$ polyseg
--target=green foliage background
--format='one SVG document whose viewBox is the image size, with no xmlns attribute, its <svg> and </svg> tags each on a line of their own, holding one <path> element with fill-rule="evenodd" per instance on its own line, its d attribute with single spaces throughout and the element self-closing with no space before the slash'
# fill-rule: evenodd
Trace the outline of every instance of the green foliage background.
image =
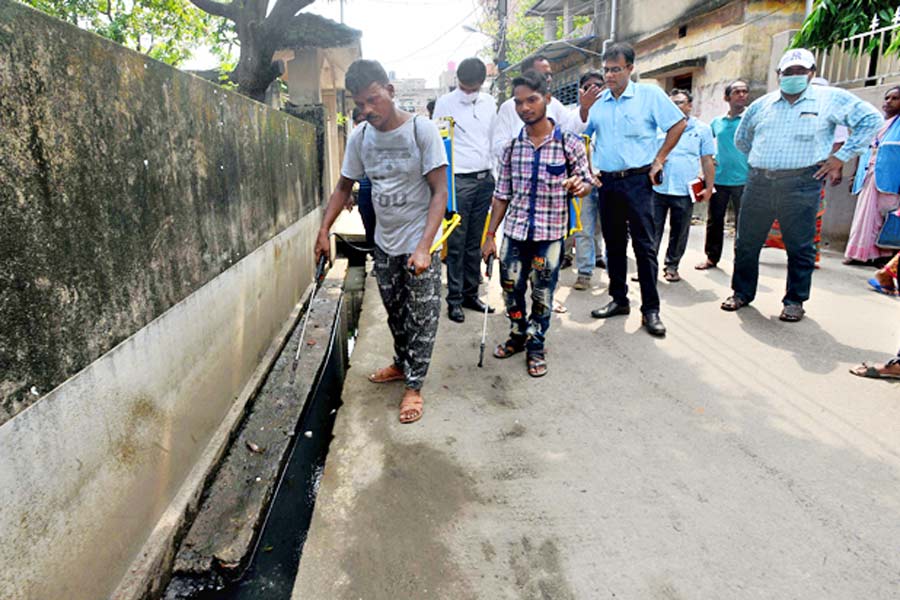
<svg viewBox="0 0 900 600">
<path fill-rule="evenodd" d="M 897 0 L 817 0 L 813 10 L 792 42 L 792 47 L 825 48 L 847 37 L 866 32 L 870 29 L 873 16 L 878 16 L 881 27 L 890 25 L 899 5 Z M 900 50 L 900 29 L 895 34 L 888 51 L 893 52 Z M 877 45 L 878 39 L 871 42 L 867 50 L 872 51 Z"/>
<path fill-rule="evenodd" d="M 231 23 L 224 19 L 207 14 L 185 0 L 21 0 L 27 4 L 44 12 L 107 38 L 153 58 L 177 67 L 189 58 L 196 47 L 207 46 L 224 63 L 233 62 L 231 48 L 236 39 Z"/>
<path fill-rule="evenodd" d="M 544 44 L 543 29 L 543 19 L 539 17 L 526 17 L 525 13 L 539 0 L 532 0 L 520 3 L 515 12 L 510 15 L 507 33 L 507 61 L 511 64 L 515 64 L 532 54 Z M 499 32 L 499 22 L 495 11 L 485 9 L 483 18 L 479 23 L 479 29 L 495 38 Z M 573 19 L 575 29 L 590 22 L 590 17 L 584 16 L 578 16 Z M 493 58 L 495 53 L 493 45 L 488 45 L 481 54 L 486 57 Z M 562 38 L 563 32 L 563 26 L 562 17 L 557 17 L 557 38 Z"/>
</svg>

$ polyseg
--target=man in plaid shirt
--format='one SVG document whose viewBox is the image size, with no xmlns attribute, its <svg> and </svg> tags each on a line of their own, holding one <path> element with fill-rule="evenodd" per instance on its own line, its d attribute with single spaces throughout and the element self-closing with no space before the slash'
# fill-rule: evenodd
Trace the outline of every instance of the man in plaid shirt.
<svg viewBox="0 0 900 600">
<path fill-rule="evenodd" d="M 507 315 L 511 323 L 510 338 L 495 349 L 494 356 L 503 359 L 526 349 L 528 372 L 533 377 L 543 376 L 548 371 L 543 346 L 550 321 L 553 293 L 557 284 L 564 240 L 569 226 L 569 194 L 583 196 L 590 191 L 590 177 L 583 144 L 576 134 L 564 132 L 546 114 L 551 98 L 546 78 L 535 71 L 527 71 L 512 81 L 516 111 L 526 126 L 505 146 L 499 167 L 499 176 L 494 193 L 491 219 L 481 253 L 486 262 L 496 251 L 494 236 L 501 221 L 506 217 L 505 237 L 500 257 L 501 282 Z M 529 280 L 532 288 L 531 314 L 526 318 L 526 291 Z"/>
</svg>

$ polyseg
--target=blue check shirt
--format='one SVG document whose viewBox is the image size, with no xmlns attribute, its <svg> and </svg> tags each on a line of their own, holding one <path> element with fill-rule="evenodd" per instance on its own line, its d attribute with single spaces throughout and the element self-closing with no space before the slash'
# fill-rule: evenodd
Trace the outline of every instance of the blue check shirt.
<svg viewBox="0 0 900 600">
<path fill-rule="evenodd" d="M 743 116 L 734 138 L 736 147 L 747 155 L 750 167 L 771 170 L 783 170 L 804 168 L 826 160 L 831 153 L 835 127 L 840 124 L 849 128 L 852 133 L 844 144 L 834 155 L 845 162 L 864 151 L 877 132 L 883 121 L 875 107 L 843 89 L 810 85 L 793 105 L 786 101 L 779 90 L 769 93 L 752 103 Z"/>
<path fill-rule="evenodd" d="M 657 140 L 658 130 L 666 131 L 686 117 L 668 97 L 662 89 L 655 85 L 630 82 L 617 100 L 607 88 L 589 110 L 586 135 L 596 134 L 597 139 L 592 161 L 596 169 L 602 171 L 619 171 L 646 166 L 652 163 L 659 147 Z"/>
<path fill-rule="evenodd" d="M 686 128 L 678 142 L 669 154 L 663 169 L 663 183 L 653 187 L 654 191 L 662 194 L 678 196 L 689 196 L 688 183 L 697 178 L 701 171 L 700 156 L 710 156 L 715 154 L 715 144 L 710 126 L 691 116 Z M 658 147 L 662 145 L 666 135 L 660 132 L 658 140 Z"/>
</svg>

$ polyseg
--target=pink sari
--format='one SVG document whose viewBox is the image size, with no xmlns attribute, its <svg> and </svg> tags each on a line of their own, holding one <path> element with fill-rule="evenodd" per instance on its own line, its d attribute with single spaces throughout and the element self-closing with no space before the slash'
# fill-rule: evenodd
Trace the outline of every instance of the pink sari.
<svg viewBox="0 0 900 600">
<path fill-rule="evenodd" d="M 874 173 L 874 167 L 878 149 L 876 145 L 871 155 L 863 185 L 858 197 L 845 255 L 849 259 L 866 262 L 884 256 L 889 256 L 895 251 L 882 249 L 874 245 L 884 223 L 886 213 L 897 209 L 900 204 L 900 195 L 881 192 L 877 190 Z M 876 136 L 875 141 L 880 142 L 893 121 L 900 117 L 896 116 L 886 122 Z"/>
</svg>

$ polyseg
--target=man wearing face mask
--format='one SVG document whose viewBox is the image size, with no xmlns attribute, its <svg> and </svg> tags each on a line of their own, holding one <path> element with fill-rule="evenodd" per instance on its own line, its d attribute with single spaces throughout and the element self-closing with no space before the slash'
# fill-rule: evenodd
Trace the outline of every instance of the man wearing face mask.
<svg viewBox="0 0 900 600">
<path fill-rule="evenodd" d="M 462 323 L 465 319 L 463 307 L 483 313 L 485 309 L 484 303 L 478 298 L 481 237 L 494 189 L 494 181 L 491 171 L 491 135 L 496 117 L 496 102 L 492 96 L 480 91 L 486 77 L 486 66 L 477 58 L 467 58 L 459 64 L 456 74 L 458 82 L 457 89 L 437 99 L 434 111 L 434 120 L 449 117 L 455 121 L 453 148 L 457 211 L 462 219 L 456 231 L 448 238 L 447 271 L 447 294 L 448 316 L 453 322 Z M 492 307 L 487 312 L 495 312 Z"/>
<path fill-rule="evenodd" d="M 733 295 L 722 303 L 722 310 L 735 311 L 752 302 L 756 293 L 759 270 L 759 254 L 774 219 L 778 219 L 788 257 L 788 277 L 780 320 L 790 322 L 800 321 L 805 314 L 803 303 L 809 298 L 816 253 L 814 241 L 820 192 L 826 178 L 834 185 L 840 182 L 844 162 L 864 151 L 882 123 L 881 116 L 874 107 L 843 89 L 808 85 L 816 71 L 815 58 L 807 49 L 793 49 L 787 51 L 778 64 L 779 88 L 755 101 L 747 110 L 735 134 L 735 146 L 747 155 L 750 171 L 742 196 L 732 281 Z M 835 126 L 841 124 L 853 132 L 840 149 L 832 153 Z"/>
</svg>

